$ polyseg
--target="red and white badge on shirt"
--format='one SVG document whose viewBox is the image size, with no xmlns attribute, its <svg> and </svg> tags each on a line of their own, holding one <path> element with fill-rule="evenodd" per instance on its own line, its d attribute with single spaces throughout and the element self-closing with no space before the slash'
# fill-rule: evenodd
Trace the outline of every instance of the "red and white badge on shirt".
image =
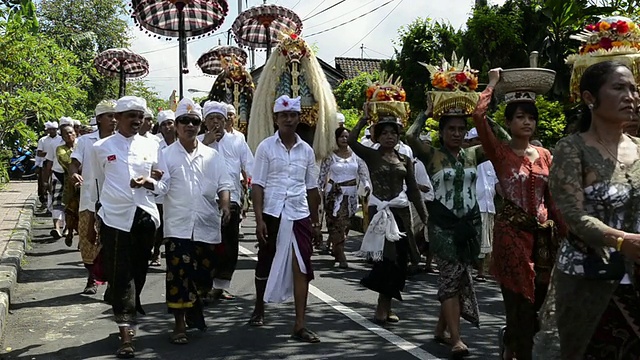
<svg viewBox="0 0 640 360">
<path fill-rule="evenodd" d="M 116 155 L 114 154 L 110 155 L 107 156 L 107 160 L 108 162 L 112 162 L 116 161 Z"/>
</svg>

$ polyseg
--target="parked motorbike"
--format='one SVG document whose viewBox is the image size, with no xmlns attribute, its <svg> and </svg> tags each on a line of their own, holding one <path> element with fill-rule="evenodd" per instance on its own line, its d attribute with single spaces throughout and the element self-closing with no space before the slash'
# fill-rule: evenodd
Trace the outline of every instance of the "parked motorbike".
<svg viewBox="0 0 640 360">
<path fill-rule="evenodd" d="M 13 157 L 9 161 L 9 175 L 10 179 L 14 180 L 27 179 L 35 179 L 36 175 L 36 161 L 33 152 L 27 147 L 18 146 L 14 153 Z"/>
</svg>

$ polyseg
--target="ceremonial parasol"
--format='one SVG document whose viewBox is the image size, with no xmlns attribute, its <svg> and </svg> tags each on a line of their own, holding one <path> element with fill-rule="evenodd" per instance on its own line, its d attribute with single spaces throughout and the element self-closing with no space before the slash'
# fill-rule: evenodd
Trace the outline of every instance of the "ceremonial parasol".
<svg viewBox="0 0 640 360">
<path fill-rule="evenodd" d="M 246 66 L 248 56 L 244 49 L 234 46 L 217 46 L 202 54 L 197 62 L 198 67 L 206 74 L 213 75 L 219 75 L 224 70 L 223 59 L 230 60 L 233 56 L 242 66 Z"/>
<path fill-rule="evenodd" d="M 99 73 L 105 76 L 114 77 L 119 77 L 119 97 L 125 96 L 126 87 L 126 78 L 140 78 L 146 76 L 149 71 L 149 66 L 148 62 L 144 57 L 124 48 L 113 48 L 105 51 L 97 55 L 94 59 L 94 65 Z"/>
<path fill-rule="evenodd" d="M 272 47 L 278 44 L 279 35 L 283 33 L 289 35 L 293 33 L 298 35 L 301 33 L 303 24 L 300 18 L 296 13 L 289 9 L 281 6 L 268 4 L 253 7 L 239 14 L 232 26 L 232 31 L 236 40 L 239 45 L 254 48 L 267 48 L 267 58 L 270 56 Z"/>
<path fill-rule="evenodd" d="M 132 16 L 141 28 L 158 35 L 169 38 L 178 37 L 179 43 L 179 97 L 183 98 L 183 74 L 188 73 L 187 56 L 187 38 L 200 37 L 217 29 L 221 26 L 228 11 L 228 5 L 226 0 L 132 0 L 133 12 Z"/>
</svg>

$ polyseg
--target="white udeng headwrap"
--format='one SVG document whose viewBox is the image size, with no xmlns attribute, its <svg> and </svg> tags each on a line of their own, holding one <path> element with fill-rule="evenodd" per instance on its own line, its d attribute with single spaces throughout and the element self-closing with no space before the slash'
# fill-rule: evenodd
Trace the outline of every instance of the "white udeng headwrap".
<svg viewBox="0 0 640 360">
<path fill-rule="evenodd" d="M 233 104 L 226 104 L 227 106 L 227 111 L 228 115 L 230 113 L 236 114 L 236 110 Z"/>
<path fill-rule="evenodd" d="M 95 116 L 98 116 L 107 113 L 114 113 L 115 111 L 116 105 L 116 101 L 114 100 L 101 100 L 103 101 L 99 102 L 95 109 Z"/>
<path fill-rule="evenodd" d="M 58 126 L 57 122 L 47 122 L 44 125 L 46 130 L 47 129 L 57 129 L 58 127 Z"/>
<path fill-rule="evenodd" d="M 291 98 L 287 95 L 283 95 L 276 99 L 273 110 L 274 113 L 285 112 L 301 112 L 301 97 Z"/>
<path fill-rule="evenodd" d="M 120 113 L 130 111 L 136 111 L 145 112 L 147 108 L 147 104 L 145 99 L 139 97 L 133 96 L 124 96 L 118 100 L 115 109 L 115 113 Z"/>
<path fill-rule="evenodd" d="M 204 105 L 203 112 L 203 117 L 205 118 L 209 115 L 215 113 L 223 115 L 226 119 L 228 116 L 229 108 L 228 104 L 222 102 L 210 101 L 206 101 Z"/>
<path fill-rule="evenodd" d="M 160 126 L 163 122 L 171 120 L 175 120 L 176 117 L 174 112 L 171 110 L 163 110 L 158 113 L 157 118 L 158 123 Z"/>
<path fill-rule="evenodd" d="M 343 123 L 345 123 L 346 119 L 344 115 L 341 113 L 337 113 L 337 122 L 338 124 Z"/>
<path fill-rule="evenodd" d="M 149 117 L 152 118 L 154 117 L 153 111 L 149 108 L 147 107 L 144 112 L 144 117 L 147 118 Z"/>
<path fill-rule="evenodd" d="M 72 125 L 73 127 L 74 121 L 72 118 L 68 117 L 61 117 L 59 121 L 60 126 L 68 125 Z"/>
<path fill-rule="evenodd" d="M 176 109 L 175 114 L 176 119 L 184 115 L 196 115 L 202 120 L 203 116 L 202 115 L 202 108 L 191 99 L 187 98 L 183 98 L 178 104 Z"/>
</svg>

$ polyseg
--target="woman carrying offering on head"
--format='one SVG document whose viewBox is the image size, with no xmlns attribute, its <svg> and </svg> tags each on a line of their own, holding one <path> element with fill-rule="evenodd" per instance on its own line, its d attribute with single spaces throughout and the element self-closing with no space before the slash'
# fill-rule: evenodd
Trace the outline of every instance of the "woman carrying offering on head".
<svg viewBox="0 0 640 360">
<path fill-rule="evenodd" d="M 481 95 L 473 117 L 485 155 L 493 164 L 502 192 L 503 206 L 497 209 L 494 226 L 491 272 L 501 287 L 506 311 L 507 322 L 502 358 L 524 360 L 532 358 L 533 337 L 539 328 L 537 314 L 545 298 L 557 248 L 556 235 L 560 221 L 551 198 L 548 185 L 549 170 L 551 166 L 551 155 L 548 150 L 530 144 L 538 119 L 538 111 L 535 104 L 536 93 L 527 92 L 526 96 L 516 96 L 510 93 L 506 96 L 508 104 L 505 111 L 506 123 L 512 137 L 508 143 L 500 141 L 493 132 L 485 115 L 496 86 L 500 80 L 500 68 L 489 71 L 489 84 Z"/>
<path fill-rule="evenodd" d="M 344 251 L 344 246 L 351 223 L 351 218 L 355 215 L 358 205 L 358 196 L 357 192 L 358 182 L 364 187 L 367 195 L 370 191 L 368 171 L 365 163 L 349 149 L 347 142 L 350 132 L 345 127 L 339 127 L 335 132 L 336 143 L 338 148 L 330 155 L 323 160 L 318 181 L 318 188 L 322 189 L 325 199 L 325 211 L 329 236 L 328 242 L 332 245 L 333 254 L 340 268 L 347 268 L 348 264 Z"/>
<path fill-rule="evenodd" d="M 584 108 L 579 132 L 565 138 L 556 145 L 549 181 L 550 190 L 567 225 L 569 232 L 560 245 L 547 300 L 543 306 L 543 321 L 540 342 L 536 342 L 535 354 L 542 359 L 640 359 L 640 353 L 640 287 L 640 225 L 638 218 L 640 205 L 640 139 L 623 133 L 624 125 L 634 117 L 638 104 L 636 100 L 637 86 L 632 72 L 621 63 L 606 61 L 587 67 L 580 81 L 580 90 Z M 557 326 L 561 354 L 548 354 L 553 344 L 548 342 Z"/>
<path fill-rule="evenodd" d="M 391 299 L 403 300 L 400 291 L 403 291 L 406 279 L 409 250 L 408 240 L 405 232 L 410 230 L 411 225 L 410 202 L 414 204 L 420 215 L 421 220 L 426 222 L 427 216 L 415 178 L 412 160 L 396 151 L 395 148 L 399 141 L 400 127 L 396 115 L 387 113 L 377 113 L 378 121 L 374 126 L 374 140 L 381 145 L 375 150 L 358 142 L 358 135 L 369 120 L 368 119 L 368 102 L 365 106 L 365 114 L 350 133 L 347 141 L 353 152 L 365 162 L 369 170 L 372 192 L 369 198 L 369 214 L 370 222 L 360 250 L 361 253 L 374 260 L 373 268 L 366 277 L 361 280 L 362 285 L 379 293 L 378 304 L 373 321 L 378 324 L 399 322 L 399 318 L 391 309 Z M 406 182 L 406 192 L 403 186 Z"/>
</svg>

